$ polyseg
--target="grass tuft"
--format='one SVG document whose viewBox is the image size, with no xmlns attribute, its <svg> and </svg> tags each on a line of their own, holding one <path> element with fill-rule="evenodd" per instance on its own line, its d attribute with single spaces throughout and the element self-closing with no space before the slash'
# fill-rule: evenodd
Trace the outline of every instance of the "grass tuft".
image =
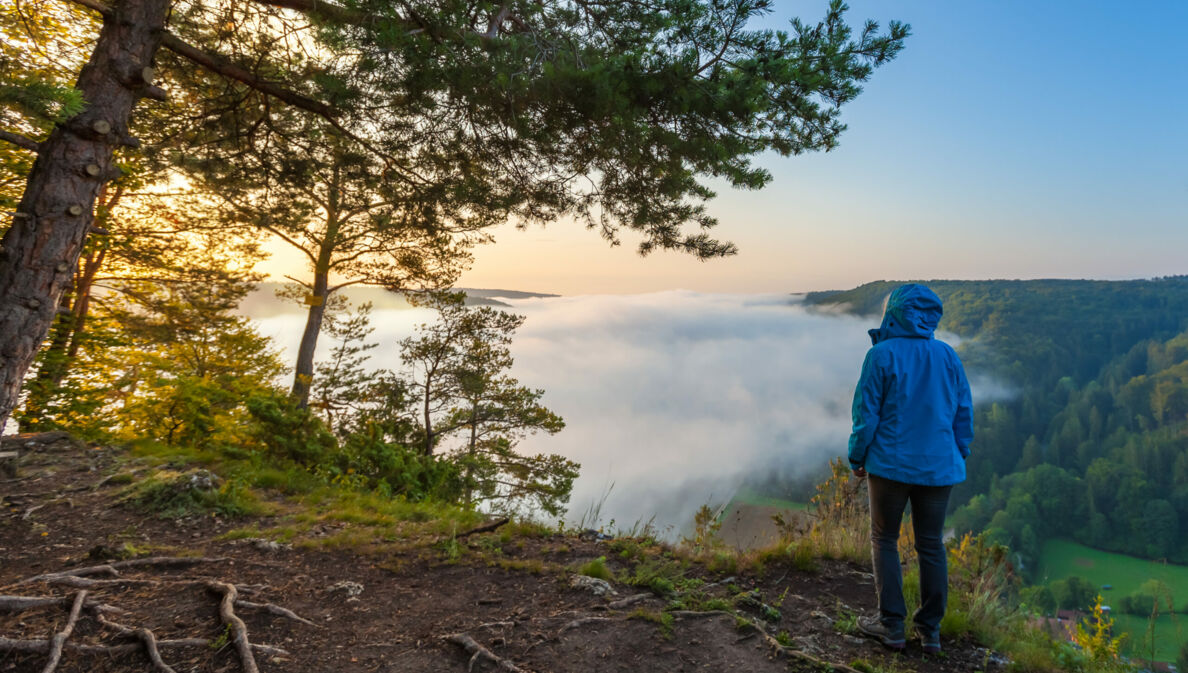
<svg viewBox="0 0 1188 673">
<path fill-rule="evenodd" d="M 609 582 L 614 580 L 614 572 L 607 566 L 605 557 L 597 557 L 580 566 L 577 570 L 578 574 L 604 580 Z"/>
</svg>

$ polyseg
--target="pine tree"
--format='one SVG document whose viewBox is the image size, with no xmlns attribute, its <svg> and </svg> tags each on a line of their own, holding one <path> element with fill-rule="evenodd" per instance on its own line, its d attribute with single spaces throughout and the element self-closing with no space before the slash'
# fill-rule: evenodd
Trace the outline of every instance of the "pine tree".
<svg viewBox="0 0 1188 673">
<path fill-rule="evenodd" d="M 420 414 L 423 456 L 432 456 L 448 437 L 457 437 L 458 443 L 447 447 L 446 457 L 461 468 L 463 497 L 468 504 L 484 500 L 509 509 L 525 502 L 554 516 L 562 512 L 580 465 L 558 455 L 524 455 L 514 451 L 519 439 L 541 430 L 553 435 L 565 426 L 562 419 L 540 403 L 544 391 L 525 387 L 506 373 L 514 363 L 509 348 L 513 334 L 525 318 L 489 307 L 466 307 L 463 293 L 433 295 L 430 302 L 438 312 L 438 321 L 420 326 L 417 335 L 400 341 L 402 359 L 413 375 L 407 387 L 417 397 Z"/>
<path fill-rule="evenodd" d="M 15 406 L 21 382 L 56 313 L 58 302 L 92 227 L 94 203 L 102 185 L 116 176 L 113 149 L 140 144 L 130 131 L 137 101 L 168 96 L 159 81 L 192 106 L 208 101 L 209 85 L 187 92 L 185 83 L 216 75 L 236 100 L 226 115 L 291 106 L 323 118 L 339 132 L 382 158 L 391 180 L 432 187 L 447 173 L 479 203 L 487 186 L 523 186 L 513 214 L 525 221 L 550 220 L 569 212 L 616 243 L 623 227 L 640 232 L 640 250 L 679 249 L 703 257 L 730 254 L 734 246 L 711 238 L 705 230 L 715 224 L 703 205 L 714 194 L 701 180 L 715 177 L 741 188 L 761 188 L 771 177 L 750 159 L 769 149 L 785 155 L 834 148 L 842 131 L 840 108 L 860 93 L 859 83 L 898 53 L 909 30 L 896 22 L 884 34 L 871 22 L 856 33 L 844 22 L 845 3 L 833 0 L 821 24 L 793 22 L 789 32 L 749 30 L 748 21 L 771 10 L 770 0 L 540 3 L 518 0 L 498 5 L 488 3 L 363 0 L 344 5 L 318 0 L 254 0 L 236 3 L 174 3 L 167 0 L 71 0 L 102 15 L 102 27 L 75 86 L 89 105 L 57 126 L 43 142 L 6 130 L 2 138 L 36 154 L 14 222 L 3 237 L 0 284 L 0 425 Z"/>
</svg>

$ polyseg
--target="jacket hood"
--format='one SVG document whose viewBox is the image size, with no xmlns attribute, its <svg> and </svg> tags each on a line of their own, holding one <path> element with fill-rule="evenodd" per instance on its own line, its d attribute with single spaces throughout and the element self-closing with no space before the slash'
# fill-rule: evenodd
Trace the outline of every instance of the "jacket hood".
<svg viewBox="0 0 1188 673">
<path fill-rule="evenodd" d="M 874 345 L 894 337 L 933 338 L 934 332 L 943 314 L 942 302 L 937 295 L 924 285 L 912 283 L 901 286 L 893 291 L 889 298 L 881 326 L 868 331 Z"/>
</svg>

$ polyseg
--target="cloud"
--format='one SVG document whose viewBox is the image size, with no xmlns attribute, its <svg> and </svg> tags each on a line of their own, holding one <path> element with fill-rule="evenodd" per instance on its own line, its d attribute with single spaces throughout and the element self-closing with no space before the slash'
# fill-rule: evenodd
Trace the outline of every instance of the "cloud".
<svg viewBox="0 0 1188 673">
<path fill-rule="evenodd" d="M 560 453 L 581 463 L 583 472 L 575 485 L 570 511 L 573 520 L 604 499 L 600 517 L 621 527 L 654 517 L 657 526 L 681 528 L 700 504 L 727 499 L 745 478 L 769 476 L 794 477 L 822 471 L 828 458 L 845 454 L 850 425 L 850 402 L 869 339 L 870 319 L 805 310 L 792 295 L 732 295 L 674 291 L 649 294 L 503 300 L 528 318 L 513 342 L 514 374 L 525 385 L 546 390 L 544 403 L 564 418 L 568 426 L 558 435 L 529 437 L 519 446 L 522 452 Z M 432 317 L 428 310 L 378 310 L 374 315 L 377 366 L 398 367 L 395 342 Z M 261 320 L 262 329 L 294 352 L 300 326 L 295 315 Z"/>
</svg>

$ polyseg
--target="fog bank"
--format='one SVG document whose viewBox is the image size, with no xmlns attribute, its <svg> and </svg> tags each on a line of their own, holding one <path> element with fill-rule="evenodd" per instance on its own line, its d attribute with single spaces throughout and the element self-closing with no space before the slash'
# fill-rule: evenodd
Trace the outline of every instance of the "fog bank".
<svg viewBox="0 0 1188 673">
<path fill-rule="evenodd" d="M 675 291 L 649 294 L 518 299 L 501 299 L 528 318 L 513 342 L 514 374 L 524 385 L 545 389 L 544 403 L 564 418 L 568 426 L 556 436 L 532 436 L 519 445 L 522 452 L 560 453 L 583 465 L 569 508 L 572 521 L 602 500 L 601 521 L 623 527 L 655 517 L 657 526 L 681 528 L 700 504 L 724 501 L 747 476 L 795 476 L 820 471 L 830 457 L 844 455 L 850 426 L 849 405 L 869 339 L 870 319 L 808 311 L 792 295 L 729 295 Z M 373 315 L 376 367 L 399 368 L 396 341 L 433 316 L 431 310 L 379 310 Z M 294 354 L 303 319 L 298 315 L 260 319 L 261 330 Z"/>
</svg>

